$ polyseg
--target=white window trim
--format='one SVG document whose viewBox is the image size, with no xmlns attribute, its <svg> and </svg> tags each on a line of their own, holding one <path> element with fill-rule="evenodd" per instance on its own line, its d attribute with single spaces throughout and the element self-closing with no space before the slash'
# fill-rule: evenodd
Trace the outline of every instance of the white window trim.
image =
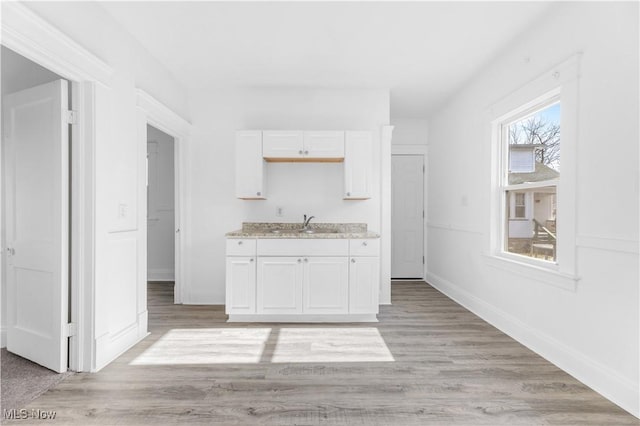
<svg viewBox="0 0 640 426">
<path fill-rule="evenodd" d="M 576 241 L 577 141 L 578 133 L 578 90 L 581 53 L 572 56 L 552 69 L 491 105 L 488 109 L 489 120 L 491 124 L 491 164 L 489 230 L 486 240 L 486 258 L 489 265 L 574 292 L 579 278 L 577 274 L 576 254 L 577 250 Z M 557 183 L 558 238 L 557 259 L 555 263 L 506 252 L 503 246 L 503 239 L 507 214 L 504 202 L 502 175 L 509 157 L 503 146 L 502 125 L 537 109 L 546 103 L 550 103 L 555 99 L 559 100 L 562 106 L 561 120 L 562 138 L 561 147 L 562 169 L 561 181 Z M 509 188 L 513 190 L 525 186 L 519 185 Z"/>
</svg>

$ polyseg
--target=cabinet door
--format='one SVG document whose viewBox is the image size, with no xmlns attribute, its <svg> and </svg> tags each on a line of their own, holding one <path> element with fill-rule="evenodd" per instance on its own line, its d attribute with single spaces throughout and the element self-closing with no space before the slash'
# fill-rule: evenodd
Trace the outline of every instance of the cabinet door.
<svg viewBox="0 0 640 426">
<path fill-rule="evenodd" d="M 372 188 L 373 160 L 373 144 L 372 133 L 367 131 L 347 131 L 345 134 L 345 153 L 344 166 L 345 188 L 343 199 L 367 199 L 371 197 Z"/>
<path fill-rule="evenodd" d="M 305 257 L 303 260 L 304 267 L 303 288 L 303 313 L 308 314 L 344 314 L 348 313 L 348 290 L 349 286 L 348 257 Z"/>
<path fill-rule="evenodd" d="M 238 131 L 236 134 L 236 197 L 243 199 L 266 199 L 266 169 L 262 153 L 262 132 L 258 131 Z"/>
<path fill-rule="evenodd" d="M 257 314 L 293 314 L 302 313 L 302 282 L 303 266 L 301 257 L 259 257 L 258 262 L 257 285 Z"/>
<path fill-rule="evenodd" d="M 256 312 L 256 265 L 255 258 L 251 257 L 226 257 L 226 313 L 229 314 L 239 313 L 252 314 Z"/>
<path fill-rule="evenodd" d="M 304 150 L 303 145 L 303 132 L 299 131 L 263 131 L 263 157 L 271 160 L 298 158 L 303 157 Z"/>
<path fill-rule="evenodd" d="M 355 314 L 378 313 L 379 297 L 379 257 L 352 257 L 349 264 L 349 313 Z"/>
<path fill-rule="evenodd" d="M 304 155 L 306 158 L 327 159 L 332 159 L 339 160 L 344 158 L 345 149 L 344 148 L 344 131 L 309 131 L 304 133 Z"/>
</svg>

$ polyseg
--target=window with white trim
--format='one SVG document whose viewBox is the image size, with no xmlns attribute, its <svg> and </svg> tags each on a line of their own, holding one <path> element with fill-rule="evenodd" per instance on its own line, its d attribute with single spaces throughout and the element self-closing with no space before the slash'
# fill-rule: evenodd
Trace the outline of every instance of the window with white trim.
<svg viewBox="0 0 640 426">
<path fill-rule="evenodd" d="M 555 202 L 560 175 L 560 145 L 561 141 L 560 116 L 561 107 L 559 97 L 555 95 L 522 111 L 506 116 L 500 123 L 500 148 L 506 158 L 500 165 L 500 186 L 505 205 L 503 229 L 502 251 L 549 262 L 556 262 L 557 234 Z"/>
<path fill-rule="evenodd" d="M 579 90 L 581 54 L 577 53 L 502 97 L 496 92 L 497 101 L 487 107 L 488 118 L 491 124 L 491 155 L 489 231 L 486 235 L 488 264 L 541 282 L 574 291 L 579 280 L 576 269 L 576 221 L 577 157 L 579 113 Z M 554 130 L 558 137 L 558 145 L 547 144 L 543 137 L 554 133 L 535 136 L 535 132 L 523 133 L 522 127 L 533 126 L 540 117 L 555 123 L 558 128 L 540 127 L 540 132 Z M 538 221 L 538 232 L 546 235 L 547 241 L 534 241 L 535 225 L 532 218 Z M 547 173 L 537 177 L 536 166 Z M 516 241 L 517 235 L 528 241 Z M 543 164 L 546 169 L 536 165 Z"/>
</svg>

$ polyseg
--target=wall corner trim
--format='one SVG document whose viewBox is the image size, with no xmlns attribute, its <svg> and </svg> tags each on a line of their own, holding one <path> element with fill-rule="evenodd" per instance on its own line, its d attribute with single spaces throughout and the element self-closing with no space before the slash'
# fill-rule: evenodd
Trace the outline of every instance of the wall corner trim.
<svg viewBox="0 0 640 426">
<path fill-rule="evenodd" d="M 443 294 L 530 349 L 636 417 L 640 417 L 640 392 L 638 384 L 616 372 L 609 367 L 570 347 L 550 336 L 536 329 L 468 292 L 451 282 L 433 273 L 427 273 L 427 282 Z"/>
<path fill-rule="evenodd" d="M 138 88 L 136 91 L 136 98 L 137 106 L 147 113 L 147 118 L 150 124 L 166 133 L 176 136 L 189 136 L 191 129 L 191 123 L 183 118 L 157 99 L 145 91 Z"/>
<path fill-rule="evenodd" d="M 66 78 L 77 81 L 96 81 L 109 86 L 114 72 L 113 68 L 36 14 L 21 2 L 2 2 L 2 27 L 1 32 L 2 44 L 33 61 Z"/>
</svg>

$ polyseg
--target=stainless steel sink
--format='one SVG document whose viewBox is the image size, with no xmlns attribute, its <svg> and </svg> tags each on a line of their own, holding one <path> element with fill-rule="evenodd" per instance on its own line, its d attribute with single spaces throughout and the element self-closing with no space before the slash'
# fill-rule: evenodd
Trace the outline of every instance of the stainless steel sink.
<svg viewBox="0 0 640 426">
<path fill-rule="evenodd" d="M 301 233 L 314 234 L 323 234 L 321 233 L 328 234 L 333 233 L 337 233 L 340 231 L 333 229 L 305 229 L 297 231 Z"/>
<path fill-rule="evenodd" d="M 273 234 L 278 234 L 290 232 L 293 232 L 293 230 L 287 229 L 273 229 L 269 231 L 269 232 Z"/>
<path fill-rule="evenodd" d="M 295 233 L 316 234 L 332 234 L 339 233 L 339 231 L 334 229 L 272 229 L 267 232 L 274 234 Z"/>
</svg>

